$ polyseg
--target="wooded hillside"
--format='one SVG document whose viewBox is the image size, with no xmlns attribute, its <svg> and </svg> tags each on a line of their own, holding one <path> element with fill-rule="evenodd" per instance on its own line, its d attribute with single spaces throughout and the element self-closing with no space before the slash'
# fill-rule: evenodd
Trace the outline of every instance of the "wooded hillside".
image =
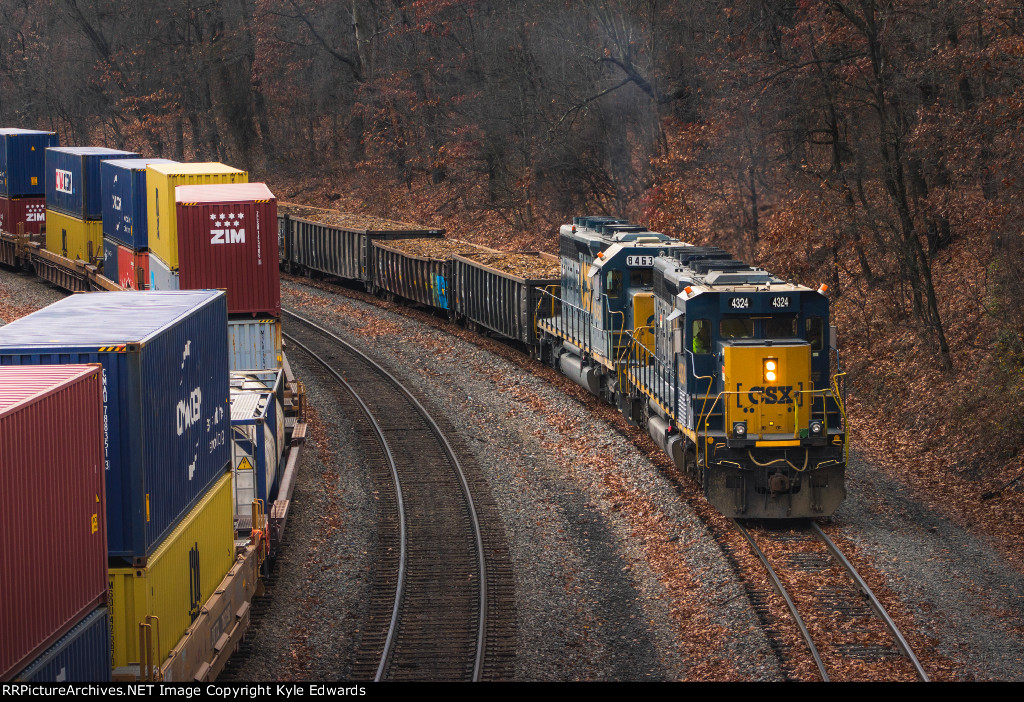
<svg viewBox="0 0 1024 702">
<path fill-rule="evenodd" d="M 809 285 L 829 284 L 854 397 L 854 445 L 906 469 L 976 501 L 1016 477 L 1024 434 L 1024 161 L 1019 157 L 1024 103 L 1024 6 L 1008 0 L 710 0 L 700 3 L 659 0 L 159 0 L 153 3 L 112 0 L 0 0 L 0 121 L 5 126 L 56 129 L 65 145 L 107 145 L 175 159 L 222 160 L 266 180 L 281 198 L 445 225 L 453 236 L 496 247 L 556 249 L 557 225 L 582 212 L 622 215 L 694 243 L 715 243 L 750 261 Z M 1016 514 L 1004 491 L 986 507 Z"/>
</svg>

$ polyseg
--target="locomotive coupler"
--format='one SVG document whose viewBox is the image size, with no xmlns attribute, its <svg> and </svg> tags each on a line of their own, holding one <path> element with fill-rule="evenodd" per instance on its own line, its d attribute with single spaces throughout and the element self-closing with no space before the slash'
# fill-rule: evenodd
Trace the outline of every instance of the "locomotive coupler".
<svg viewBox="0 0 1024 702">
<path fill-rule="evenodd" d="M 769 488 L 772 494 L 775 495 L 790 492 L 790 480 L 785 474 L 777 472 L 771 475 L 768 482 Z"/>
</svg>

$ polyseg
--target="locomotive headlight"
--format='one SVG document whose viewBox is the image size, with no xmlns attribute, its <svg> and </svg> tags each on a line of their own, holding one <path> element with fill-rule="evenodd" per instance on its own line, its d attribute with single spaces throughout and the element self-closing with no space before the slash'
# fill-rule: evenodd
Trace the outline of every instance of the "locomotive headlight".
<svg viewBox="0 0 1024 702">
<path fill-rule="evenodd" d="M 768 383 L 776 382 L 778 378 L 778 363 L 777 359 L 768 358 L 770 359 L 764 359 L 763 364 L 763 374 L 765 382 L 770 382 Z"/>
<path fill-rule="evenodd" d="M 733 435 L 738 438 L 745 438 L 747 434 L 747 421 L 738 421 L 733 423 Z"/>
<path fill-rule="evenodd" d="M 811 437 L 819 437 L 823 436 L 823 423 L 819 420 L 814 420 L 809 423 L 809 433 Z"/>
</svg>

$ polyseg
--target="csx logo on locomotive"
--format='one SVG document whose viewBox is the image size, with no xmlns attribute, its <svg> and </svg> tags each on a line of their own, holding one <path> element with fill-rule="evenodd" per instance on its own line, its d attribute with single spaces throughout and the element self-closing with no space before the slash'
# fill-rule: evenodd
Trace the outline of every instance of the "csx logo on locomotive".
<svg viewBox="0 0 1024 702">
<path fill-rule="evenodd" d="M 801 383 L 797 386 L 753 386 L 746 392 L 746 399 L 751 405 L 766 404 L 795 404 L 802 408 L 803 402 L 800 392 L 803 388 Z M 744 407 L 743 401 L 744 395 L 741 391 L 736 394 L 737 407 Z M 737 391 L 741 390 L 741 384 L 737 384 Z"/>
</svg>

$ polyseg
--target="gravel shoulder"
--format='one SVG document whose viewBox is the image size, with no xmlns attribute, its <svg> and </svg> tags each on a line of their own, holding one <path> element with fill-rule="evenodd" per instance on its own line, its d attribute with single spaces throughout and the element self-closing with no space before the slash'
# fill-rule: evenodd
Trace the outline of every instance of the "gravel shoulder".
<svg viewBox="0 0 1024 702">
<path fill-rule="evenodd" d="M 928 506 L 911 489 L 887 473 L 881 471 L 852 454 L 848 473 L 848 498 L 832 521 L 842 535 L 840 543 L 874 568 L 874 579 L 868 582 L 876 592 L 889 595 L 885 601 L 899 600 L 894 612 L 901 612 L 917 625 L 921 634 L 912 642 L 920 654 L 922 644 L 937 654 L 939 670 L 928 670 L 935 680 L 1024 681 L 1024 578 L 991 539 L 962 527 L 940 511 Z"/>
<path fill-rule="evenodd" d="M 568 394 L 546 380 L 523 373 L 519 367 L 461 337 L 380 306 L 293 283 L 283 283 L 284 304 L 340 333 L 431 400 L 429 410 L 443 416 L 458 432 L 457 442 L 470 450 L 501 513 L 514 571 L 517 638 L 514 680 L 665 680 L 708 679 L 769 680 L 782 678 L 775 657 L 742 593 L 742 588 L 706 527 L 678 495 L 677 488 L 613 426 L 593 417 L 589 398 Z"/>
</svg>

